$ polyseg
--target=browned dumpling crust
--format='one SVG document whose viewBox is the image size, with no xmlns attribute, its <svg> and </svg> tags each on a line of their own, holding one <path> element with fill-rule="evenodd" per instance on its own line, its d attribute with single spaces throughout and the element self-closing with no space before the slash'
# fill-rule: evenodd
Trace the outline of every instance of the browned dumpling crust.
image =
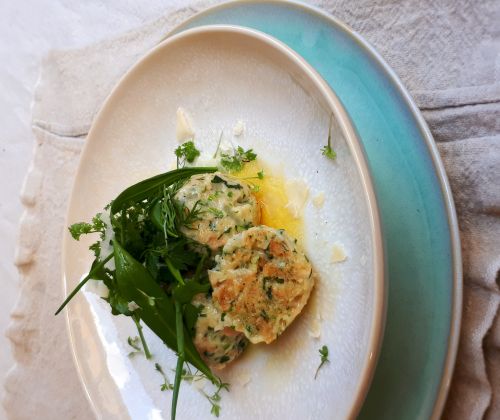
<svg viewBox="0 0 500 420">
<path fill-rule="evenodd" d="M 216 256 L 216 267 L 208 272 L 213 291 L 212 297 L 215 306 L 232 324 L 236 331 L 244 333 L 252 343 L 271 343 L 285 330 L 301 311 L 307 302 L 314 284 L 313 268 L 306 256 L 297 246 L 296 241 L 283 231 L 265 226 L 257 226 L 242 232 L 229 239 L 223 249 L 221 255 Z"/>
<path fill-rule="evenodd" d="M 193 338 L 193 342 L 200 355 L 210 367 L 220 370 L 239 356 L 247 346 L 248 342 L 244 334 L 236 331 L 222 313 L 215 308 L 209 295 L 199 294 L 194 297 L 192 304 L 198 308 L 199 312 L 195 327 L 195 334 Z"/>
</svg>

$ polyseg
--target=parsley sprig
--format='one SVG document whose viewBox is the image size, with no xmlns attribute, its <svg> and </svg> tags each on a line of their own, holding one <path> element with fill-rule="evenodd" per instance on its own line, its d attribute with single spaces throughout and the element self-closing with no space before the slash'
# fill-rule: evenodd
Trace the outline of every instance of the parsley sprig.
<svg viewBox="0 0 500 420">
<path fill-rule="evenodd" d="M 238 172 L 242 170 L 245 163 L 256 160 L 257 155 L 253 151 L 253 149 L 249 149 L 245 151 L 240 145 L 235 149 L 234 149 L 232 154 L 222 153 L 220 155 L 221 157 L 220 164 L 223 168 L 229 172 Z"/>
<path fill-rule="evenodd" d="M 100 244 L 102 240 L 104 240 L 107 225 L 103 222 L 101 213 L 97 213 L 92 219 L 91 223 L 84 222 L 76 223 L 69 227 L 69 231 L 71 235 L 74 239 L 78 241 L 82 235 L 94 233 L 100 233 L 100 240 L 90 245 L 89 249 L 94 252 L 95 257 L 99 257 L 101 250 Z"/>
<path fill-rule="evenodd" d="M 196 158 L 200 155 L 200 151 L 195 147 L 194 141 L 191 140 L 184 143 L 175 149 L 175 153 L 177 160 L 177 168 L 184 166 L 186 162 L 193 163 Z"/>
</svg>

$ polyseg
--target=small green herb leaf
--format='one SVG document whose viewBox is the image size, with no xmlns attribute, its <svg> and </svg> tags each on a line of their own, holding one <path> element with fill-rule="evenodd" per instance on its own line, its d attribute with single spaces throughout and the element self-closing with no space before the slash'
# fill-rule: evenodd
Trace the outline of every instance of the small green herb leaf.
<svg viewBox="0 0 500 420">
<path fill-rule="evenodd" d="M 94 216 L 91 223 L 82 222 L 80 223 L 76 223 L 72 225 L 68 228 L 72 236 L 75 240 L 79 240 L 81 236 L 86 234 L 93 233 L 99 233 L 104 234 L 106 225 L 101 219 L 101 214 L 99 213 L 95 216 Z"/>
<path fill-rule="evenodd" d="M 334 160 L 336 157 L 336 152 L 328 145 L 326 146 L 324 146 L 321 150 L 323 155 L 332 160 Z"/>
<path fill-rule="evenodd" d="M 328 347 L 325 345 L 323 345 L 319 352 L 321 360 L 320 364 L 317 369 L 315 374 L 314 379 L 316 379 L 319 371 L 323 365 L 329 361 L 328 357 L 329 353 Z"/>
<path fill-rule="evenodd" d="M 257 155 L 253 151 L 253 149 L 249 149 L 245 151 L 240 145 L 234 151 L 232 155 L 229 154 L 221 153 L 221 159 L 220 163 L 223 168 L 230 172 L 238 172 L 243 169 L 244 163 L 252 161 L 256 159 Z"/>
<path fill-rule="evenodd" d="M 175 154 L 177 158 L 177 166 L 182 166 L 185 162 L 192 163 L 200 155 L 200 151 L 196 147 L 192 140 L 186 142 L 181 145 L 175 150 Z"/>
<path fill-rule="evenodd" d="M 164 381 L 160 388 L 161 390 L 162 391 L 173 390 L 173 384 L 171 384 L 167 376 L 160 365 L 157 363 L 155 363 L 155 368 L 162 376 Z"/>
<path fill-rule="evenodd" d="M 322 148 L 321 150 L 323 155 L 329 159 L 334 160 L 335 160 L 336 156 L 336 152 L 332 149 L 331 142 L 331 135 L 332 121 L 333 115 L 330 120 L 329 131 L 328 136 L 327 145 Z"/>
</svg>

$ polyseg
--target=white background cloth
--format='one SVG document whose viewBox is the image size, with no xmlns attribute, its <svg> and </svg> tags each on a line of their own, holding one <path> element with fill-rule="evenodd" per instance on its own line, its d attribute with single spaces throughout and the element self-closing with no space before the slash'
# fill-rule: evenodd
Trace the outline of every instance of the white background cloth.
<svg viewBox="0 0 500 420">
<path fill-rule="evenodd" d="M 18 277 L 13 264 L 17 222 L 23 209 L 16 198 L 35 146 L 35 163 L 23 191 L 23 204 L 27 210 L 20 230 L 17 260 L 21 276 L 22 296 L 16 308 L 8 335 L 14 345 L 17 368 L 8 376 L 5 404 L 10 418 L 88 418 L 89 410 L 72 365 L 63 320 L 51 317 L 53 308 L 61 299 L 59 248 L 67 196 L 83 142 L 92 118 L 118 76 L 161 38 L 171 25 L 201 7 L 199 3 L 172 14 L 181 3 L 166 5 L 157 0 L 142 4 L 130 1 L 68 3 L 59 0 L 3 5 L 0 14 L 0 84 L 4 90 L 0 110 L 2 116 L 0 166 L 2 196 L 0 226 L 0 261 L 1 295 L 0 328 L 5 326 L 8 308 L 12 306 Z M 500 299 L 497 274 L 500 264 L 500 106 L 500 32 L 500 2 L 496 1 L 410 1 L 403 4 L 386 0 L 353 2 L 327 0 L 319 4 L 353 27 L 370 41 L 394 68 L 414 96 L 433 132 L 444 160 L 456 198 L 463 243 L 465 284 L 464 291 L 464 334 L 461 340 L 457 371 L 446 413 L 447 418 L 481 418 L 490 405 L 488 418 L 500 417 L 500 394 L 492 398 L 491 386 L 500 387 L 500 325 L 497 312 Z M 4 338 L 0 339 L 0 375 L 13 363 Z M 42 80 L 36 92 L 32 129 L 30 104 L 42 57 Z M 53 48 L 75 48 L 106 38 L 112 39 L 83 50 L 46 53 Z M 143 27 L 115 39 L 110 37 L 155 19 Z M 484 339 L 496 315 L 497 320 L 491 333 Z M 486 364 L 482 356 L 483 347 L 488 357 Z"/>
</svg>

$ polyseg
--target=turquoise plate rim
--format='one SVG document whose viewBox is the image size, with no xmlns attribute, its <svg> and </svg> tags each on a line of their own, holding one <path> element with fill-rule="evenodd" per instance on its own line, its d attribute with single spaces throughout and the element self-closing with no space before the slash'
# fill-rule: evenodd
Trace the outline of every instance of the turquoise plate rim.
<svg viewBox="0 0 500 420">
<path fill-rule="evenodd" d="M 462 263 L 459 231 L 455 207 L 450 187 L 444 167 L 432 135 L 428 126 L 411 96 L 397 75 L 376 50 L 359 34 L 343 22 L 315 6 L 291 0 L 241 0 L 225 2 L 208 8 L 192 16 L 172 30 L 167 36 L 199 24 L 195 21 L 234 7 L 258 5 L 268 5 L 292 8 L 298 9 L 308 14 L 327 21 L 333 26 L 346 34 L 378 65 L 392 85 L 397 91 L 414 120 L 427 149 L 441 190 L 442 202 L 445 209 L 449 232 L 451 266 L 452 284 L 449 332 L 447 342 L 447 348 L 440 381 L 431 412 L 431 418 L 436 419 L 440 417 L 443 411 L 450 385 L 457 353 L 461 323 L 462 305 Z M 291 47 L 287 42 L 272 34 L 268 34 L 275 37 Z M 231 24 L 240 25 L 236 22 L 217 22 Z M 198 25 L 206 25 L 206 22 L 202 22 Z"/>
</svg>

